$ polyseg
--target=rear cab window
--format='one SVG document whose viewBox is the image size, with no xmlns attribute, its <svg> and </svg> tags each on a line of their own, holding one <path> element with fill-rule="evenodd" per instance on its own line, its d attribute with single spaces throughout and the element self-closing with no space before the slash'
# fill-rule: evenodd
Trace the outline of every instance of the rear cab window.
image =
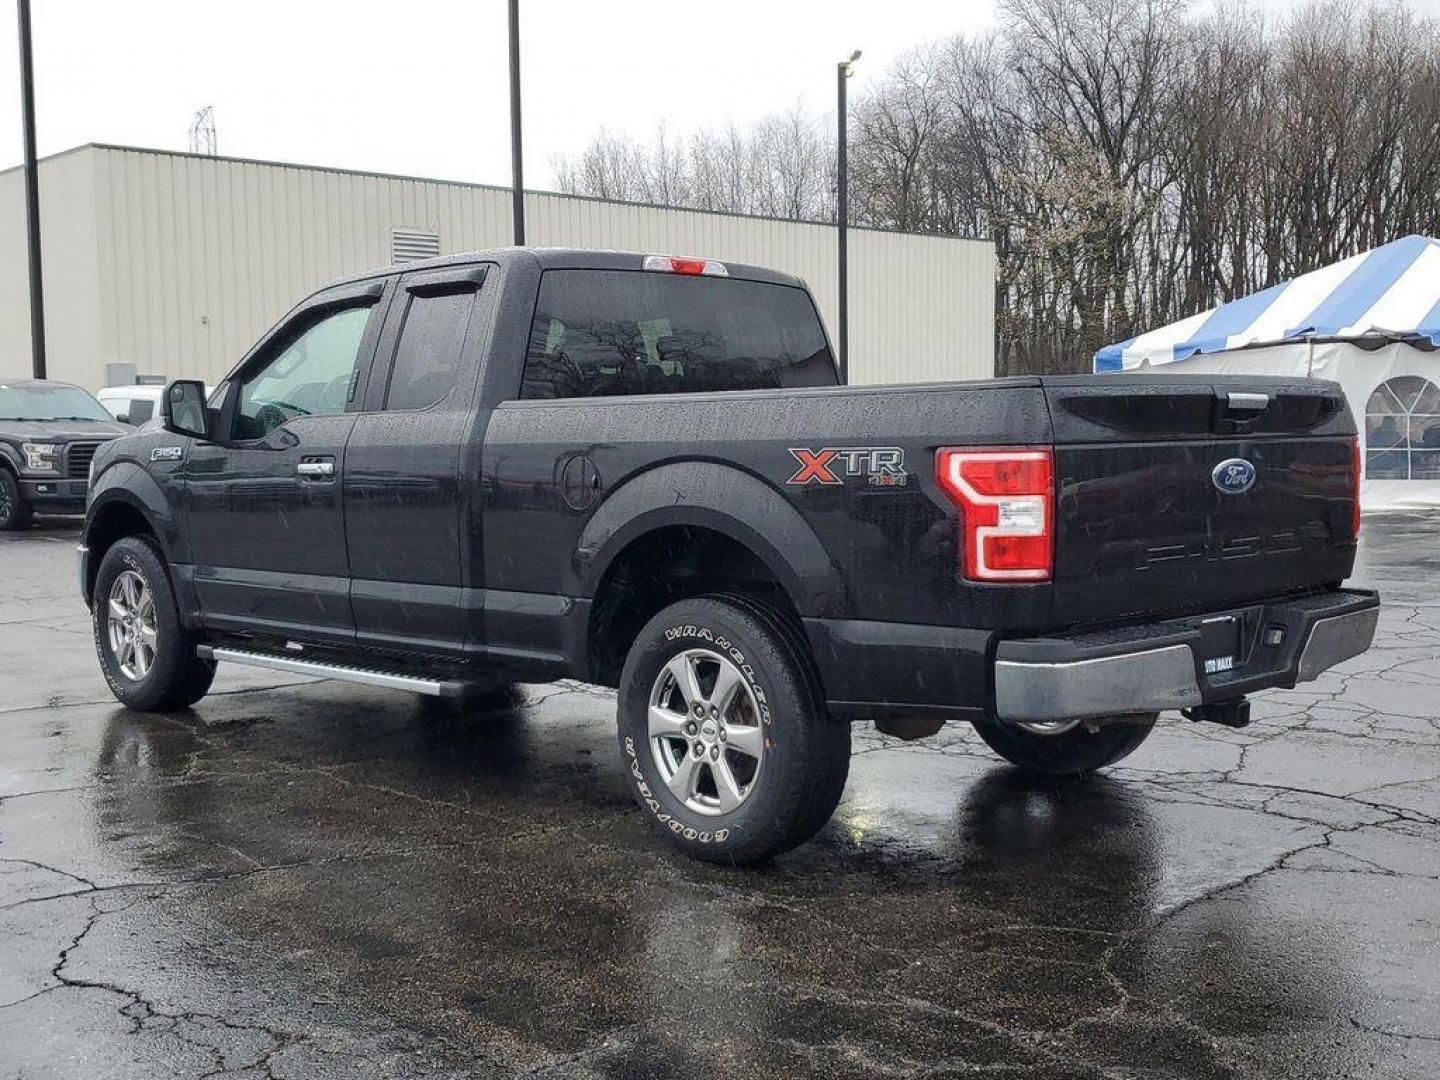
<svg viewBox="0 0 1440 1080">
<path fill-rule="evenodd" d="M 834 361 L 814 304 L 803 288 L 733 279 L 635 271 L 575 269 L 544 272 L 528 343 L 521 397 L 543 399 L 828 386 L 838 383 Z"/>
</svg>

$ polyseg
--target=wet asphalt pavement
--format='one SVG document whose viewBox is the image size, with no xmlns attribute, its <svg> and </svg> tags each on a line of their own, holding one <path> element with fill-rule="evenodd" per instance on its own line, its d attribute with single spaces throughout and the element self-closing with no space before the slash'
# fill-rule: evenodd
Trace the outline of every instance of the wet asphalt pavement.
<svg viewBox="0 0 1440 1080">
<path fill-rule="evenodd" d="M 1031 782 L 996 760 L 965 727 L 907 745 L 858 727 L 847 797 L 820 838 L 759 872 L 707 868 L 674 855 L 632 803 L 613 739 L 613 694 L 581 686 L 524 687 L 514 707 L 459 713 L 392 692 L 223 667 L 212 694 L 191 712 L 155 717 L 123 711 L 105 691 L 73 580 L 73 523 L 0 539 L 0 1077 L 618 1076 L 1433 1077 L 1440 1066 L 1440 519 L 1368 518 L 1359 581 L 1379 585 L 1387 599 L 1376 649 L 1316 683 L 1256 699 L 1257 724 L 1241 732 L 1168 718 L 1136 755 L 1098 779 Z"/>
</svg>

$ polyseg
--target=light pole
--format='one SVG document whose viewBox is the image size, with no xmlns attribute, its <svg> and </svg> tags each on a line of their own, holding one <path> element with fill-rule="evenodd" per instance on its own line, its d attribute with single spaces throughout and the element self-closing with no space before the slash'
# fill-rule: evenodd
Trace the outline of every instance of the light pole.
<svg viewBox="0 0 1440 1080">
<path fill-rule="evenodd" d="M 837 224 L 838 248 L 838 316 L 839 379 L 842 385 L 848 384 L 848 282 L 847 243 L 848 221 L 848 158 L 847 81 L 853 73 L 853 66 L 861 58 L 861 50 L 855 50 L 848 59 L 837 63 Z"/>
<path fill-rule="evenodd" d="M 29 272 L 30 326 L 31 331 L 33 375 L 37 379 L 47 378 L 40 235 L 38 176 L 35 130 L 35 111 L 30 9 L 29 0 L 18 0 L 24 172 Z"/>
<path fill-rule="evenodd" d="M 508 11 L 512 161 L 512 200 L 514 245 L 520 246 L 525 244 L 525 232 L 521 114 L 520 46 L 519 29 L 519 0 L 509 0 Z"/>
</svg>

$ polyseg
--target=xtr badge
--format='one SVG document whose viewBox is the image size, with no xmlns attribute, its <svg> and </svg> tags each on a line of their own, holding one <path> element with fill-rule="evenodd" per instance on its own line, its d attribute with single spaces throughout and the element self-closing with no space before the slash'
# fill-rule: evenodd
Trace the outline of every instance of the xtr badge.
<svg viewBox="0 0 1440 1080">
<path fill-rule="evenodd" d="M 904 468 L 904 450 L 898 447 L 844 447 L 813 450 L 806 448 L 789 448 L 789 452 L 800 465 L 785 483 L 792 485 L 803 486 L 813 483 L 825 485 L 838 485 L 843 483 L 845 478 L 865 476 L 870 485 L 880 487 L 898 487 L 907 485 L 908 475 Z"/>
</svg>

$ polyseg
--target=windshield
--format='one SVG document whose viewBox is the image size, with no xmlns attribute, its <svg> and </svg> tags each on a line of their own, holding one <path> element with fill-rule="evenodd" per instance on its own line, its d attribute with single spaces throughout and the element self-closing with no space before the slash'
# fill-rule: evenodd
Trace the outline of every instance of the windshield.
<svg viewBox="0 0 1440 1080">
<path fill-rule="evenodd" d="M 94 397 L 78 387 L 62 384 L 33 384 L 17 385 L 0 382 L 0 420 L 25 420 L 44 421 L 67 420 L 111 421 L 112 417 Z"/>
</svg>

